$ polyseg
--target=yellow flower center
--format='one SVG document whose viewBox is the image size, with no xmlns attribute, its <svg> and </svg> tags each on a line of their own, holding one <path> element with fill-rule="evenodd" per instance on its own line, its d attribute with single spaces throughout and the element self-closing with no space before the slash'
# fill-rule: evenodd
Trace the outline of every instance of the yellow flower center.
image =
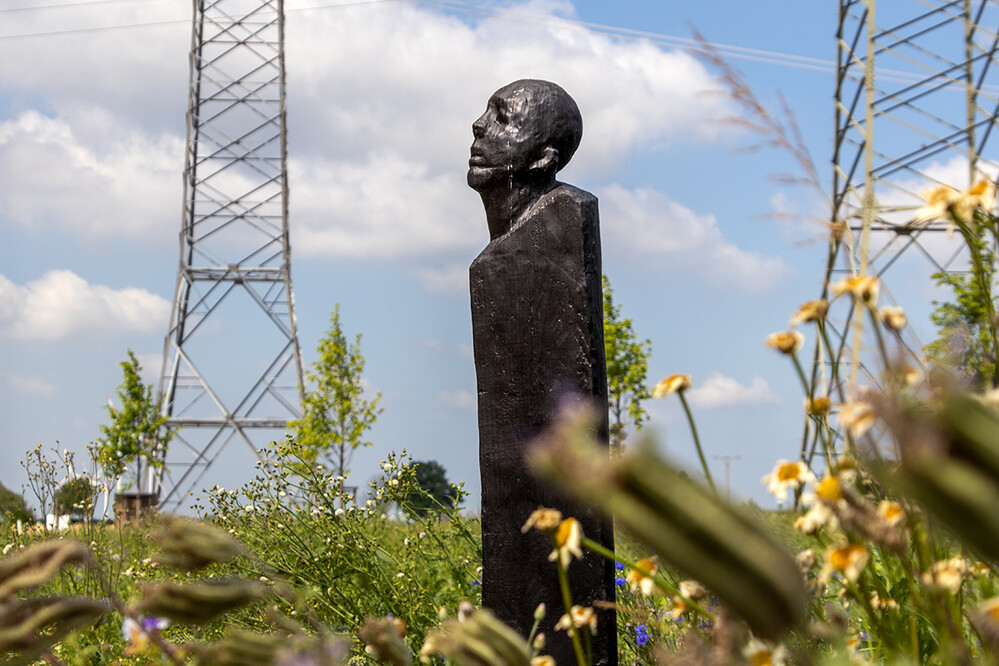
<svg viewBox="0 0 999 666">
<path fill-rule="evenodd" d="M 855 559 L 866 553 L 866 549 L 862 546 L 854 544 L 834 548 L 829 555 L 829 562 L 837 571 L 844 571 L 851 566 Z"/>
<path fill-rule="evenodd" d="M 557 544 L 559 548 L 565 547 L 570 540 L 572 536 L 574 524 L 576 523 L 575 519 L 570 518 L 563 521 L 558 527 L 556 535 Z"/>
<path fill-rule="evenodd" d="M 823 479 L 815 488 L 816 495 L 823 500 L 830 502 L 835 502 L 842 499 L 842 493 L 839 485 L 838 478 L 834 476 L 830 476 Z"/>
<path fill-rule="evenodd" d="M 832 404 L 830 398 L 823 396 L 806 400 L 807 411 L 811 414 L 817 416 L 821 416 L 829 412 Z"/>
<path fill-rule="evenodd" d="M 750 661 L 753 666 L 773 666 L 772 652 L 768 650 L 760 650 L 751 654 Z"/>
<path fill-rule="evenodd" d="M 782 482 L 798 481 L 801 476 L 801 468 L 800 463 L 793 462 L 783 464 L 778 468 L 777 475 L 778 480 Z"/>
</svg>

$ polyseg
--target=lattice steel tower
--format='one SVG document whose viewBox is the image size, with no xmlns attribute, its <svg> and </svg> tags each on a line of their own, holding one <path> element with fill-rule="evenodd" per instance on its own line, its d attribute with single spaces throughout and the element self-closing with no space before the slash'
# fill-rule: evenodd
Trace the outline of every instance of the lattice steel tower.
<svg viewBox="0 0 999 666">
<path fill-rule="evenodd" d="M 174 438 L 164 455 L 165 468 L 151 480 L 163 507 L 179 507 L 234 438 L 256 453 L 264 432 L 279 438 L 289 419 L 301 416 L 302 361 L 298 343 L 290 269 L 284 51 L 283 0 L 195 0 L 194 9 L 180 260 L 171 321 L 165 343 L 159 390 Z"/>
<path fill-rule="evenodd" d="M 942 183 L 962 189 L 980 177 L 996 179 L 999 152 L 993 127 L 999 107 L 999 69 L 996 57 L 999 44 L 999 4 L 994 0 L 897 0 L 879 5 L 875 0 L 839 0 L 832 219 L 834 232 L 829 249 L 825 284 L 850 274 L 879 276 L 883 300 L 892 300 L 892 285 L 927 286 L 930 273 L 967 271 L 968 255 L 957 238 L 949 239 L 944 221 L 915 221 L 915 211 L 922 205 L 919 190 Z M 817 344 L 812 382 L 813 392 L 842 400 L 859 384 L 877 386 L 880 380 L 864 361 L 873 344 L 870 327 L 861 310 L 847 299 L 838 300 L 829 314 L 835 358 L 827 358 Z M 923 346 L 909 329 L 902 337 L 901 347 L 919 355 Z"/>
</svg>

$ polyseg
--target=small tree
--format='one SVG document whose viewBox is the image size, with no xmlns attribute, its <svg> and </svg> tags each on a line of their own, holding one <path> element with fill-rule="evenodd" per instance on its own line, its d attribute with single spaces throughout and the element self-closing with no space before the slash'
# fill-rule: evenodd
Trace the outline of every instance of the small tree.
<svg viewBox="0 0 999 666">
<path fill-rule="evenodd" d="M 609 408 L 611 420 L 609 430 L 613 451 L 618 454 L 626 436 L 626 428 L 630 423 L 638 430 L 649 416 L 642 406 L 642 400 L 649 399 L 651 394 L 645 384 L 648 368 L 648 360 L 651 353 L 651 340 L 637 341 L 631 318 L 622 318 L 620 306 L 614 306 L 612 287 L 607 277 L 603 275 L 603 296 L 604 340 L 607 371 Z"/>
<path fill-rule="evenodd" d="M 331 315 L 331 326 L 317 348 L 319 357 L 306 378 L 316 384 L 316 388 L 305 392 L 304 402 L 305 412 L 303 417 L 288 423 L 297 442 L 303 449 L 303 461 L 312 465 L 321 454 L 331 463 L 339 476 L 347 477 L 348 465 L 355 448 L 372 445 L 363 439 L 365 431 L 373 425 L 382 410 L 378 406 L 381 396 L 380 392 L 370 401 L 363 399 L 362 374 L 365 362 L 360 348 L 361 334 L 357 335 L 353 344 L 348 344 L 340 323 L 338 303 Z"/>
<path fill-rule="evenodd" d="M 13 524 L 18 520 L 28 523 L 35 521 L 35 517 L 29 508 L 23 496 L 14 492 L 0 484 L 0 524 L 7 525 Z"/>
<path fill-rule="evenodd" d="M 981 391 L 999 386 L 999 323 L 996 318 L 995 299 L 996 260 L 995 245 L 999 232 L 996 216 L 977 208 L 960 216 L 954 206 L 946 212 L 962 235 L 969 251 L 969 271 L 965 273 L 936 273 L 932 276 L 938 286 L 949 286 L 953 292 L 952 301 L 933 301 L 936 307 L 930 318 L 939 330 L 939 338 L 925 347 L 929 358 L 953 369 L 976 390 Z"/>
<path fill-rule="evenodd" d="M 56 490 L 53 496 L 54 507 L 57 514 L 80 514 L 89 520 L 92 516 L 95 502 L 96 489 L 88 476 L 79 476 L 67 481 Z"/>
<path fill-rule="evenodd" d="M 99 426 L 104 437 L 97 440 L 97 459 L 109 477 L 119 477 L 124 474 L 130 462 L 135 464 L 136 487 L 139 492 L 143 491 L 142 476 L 144 462 L 147 467 L 162 467 L 161 454 L 174 434 L 165 428 L 167 417 L 161 414 L 161 402 L 152 398 L 152 386 L 143 384 L 140 376 L 141 367 L 133 352 L 128 350 L 128 359 L 120 364 L 123 370 L 123 381 L 116 391 L 121 407 L 116 409 L 111 403 L 107 407 L 112 424 Z"/>
<path fill-rule="evenodd" d="M 407 495 L 405 502 L 407 511 L 416 516 L 421 517 L 435 509 L 453 507 L 458 491 L 448 481 L 445 468 L 435 460 L 414 462 L 410 465 L 414 470 L 415 478 L 422 492 L 412 492 Z"/>
</svg>

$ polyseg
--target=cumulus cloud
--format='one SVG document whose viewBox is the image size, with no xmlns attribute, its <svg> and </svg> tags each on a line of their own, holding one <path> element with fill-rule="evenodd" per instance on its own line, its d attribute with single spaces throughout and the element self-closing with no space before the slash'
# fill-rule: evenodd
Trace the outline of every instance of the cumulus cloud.
<svg viewBox="0 0 999 666">
<path fill-rule="evenodd" d="M 743 385 L 734 379 L 716 372 L 711 375 L 702 384 L 686 391 L 691 404 L 705 408 L 745 404 L 772 403 L 780 403 L 779 398 L 770 388 L 767 382 L 761 377 L 754 377 L 748 385 Z"/>
<path fill-rule="evenodd" d="M 712 284 L 739 288 L 749 291 L 766 291 L 788 270 L 780 257 L 773 257 L 743 250 L 726 239 L 713 215 L 700 215 L 651 188 L 627 189 L 615 183 L 598 191 L 601 202 L 601 222 L 604 253 L 623 258 L 653 261 L 666 269 L 680 269 L 694 272 Z"/>
<path fill-rule="evenodd" d="M 20 286 L 0 274 L 0 333 L 7 337 L 18 339 L 61 339 L 76 333 L 98 331 L 157 331 L 166 329 L 170 303 L 159 296 L 138 288 L 115 289 L 101 285 L 92 285 L 69 270 L 54 270 L 47 272 L 38 280 Z"/>
<path fill-rule="evenodd" d="M 430 174 L 426 164 L 394 154 L 379 154 L 357 162 L 295 161 L 289 169 L 294 184 L 292 241 L 299 252 L 307 256 L 392 257 L 440 252 L 485 242 L 488 238 L 477 197 L 465 186 L 463 173 Z"/>
<path fill-rule="evenodd" d="M 186 54 L 190 50 L 191 18 L 190 5 L 184 6 L 170 0 L 144 0 L 140 3 L 103 3 L 100 7 L 63 5 L 56 9 L 13 12 L 4 15 L 3 35 L 19 35 L 146 24 L 150 25 L 91 32 L 87 30 L 51 37 L 13 39 L 5 41 L 0 52 L 0 76 L 15 108 L 42 98 L 59 115 L 78 107 L 104 106 L 119 109 L 134 121 L 156 133 L 169 129 L 182 133 L 189 66 Z"/>
<path fill-rule="evenodd" d="M 716 121 L 733 114 L 725 95 L 703 93 L 720 89 L 715 78 L 689 54 L 646 42 L 612 37 L 563 20 L 575 14 L 571 3 L 559 0 L 534 1 L 491 10 L 496 13 L 460 18 L 411 3 L 376 3 L 323 9 L 303 0 L 287 6 L 287 51 L 292 242 L 298 254 L 386 259 L 432 255 L 482 246 L 487 241 L 479 198 L 464 185 L 472 125 L 493 90 L 514 79 L 529 77 L 556 80 L 576 98 L 586 122 L 583 143 L 564 175 L 570 183 L 582 175 L 598 181 L 636 152 L 656 150 L 673 144 L 716 140 L 732 126 Z M 78 235 L 141 234 L 156 226 L 174 232 L 180 207 L 187 41 L 177 39 L 178 25 L 115 30 L 116 40 L 77 36 L 52 40 L 52 52 L 44 59 L 18 55 L 19 39 L 3 47 L 12 50 L 0 63 L 5 89 L 46 100 L 46 115 L 30 110 L 0 124 L 0 168 L 8 176 L 0 186 L 6 218 L 22 225 L 64 228 Z M 180 19 L 171 3 L 151 0 L 142 11 L 113 4 L 100 7 L 104 26 Z M 775 267 L 764 259 L 721 245 L 714 252 L 736 272 Z M 8 27 L 13 34 L 47 29 L 27 12 Z M 422 277 L 428 288 L 445 288 L 441 275 Z M 174 124 L 161 120 L 169 109 Z"/>
<path fill-rule="evenodd" d="M 0 200 L 4 200 L 4 216 L 15 223 L 39 229 L 52 228 L 66 229 L 81 236 L 142 235 L 157 227 L 174 229 L 179 227 L 178 212 L 181 192 L 180 171 L 183 149 L 179 140 L 165 136 L 154 138 L 130 128 L 96 108 L 72 118 L 51 118 L 34 111 L 23 112 L 18 118 L 0 123 L 0 169 L 5 175 L 0 181 Z M 87 138 L 79 136 L 76 127 L 86 127 Z"/>
<path fill-rule="evenodd" d="M 511 6 L 470 23 L 411 4 L 387 4 L 289 13 L 288 50 L 291 123 L 302 117 L 306 126 L 319 128 L 300 149 L 313 152 L 353 152 L 371 147 L 390 148 L 427 161 L 435 170 L 467 161 L 471 122 L 484 110 L 487 97 L 501 85 L 520 78 L 547 78 L 564 86 L 580 105 L 586 127 L 582 146 L 574 161 L 579 168 L 600 171 L 608 163 L 620 163 L 634 147 L 694 139 L 711 140 L 727 129 L 715 120 L 731 115 L 724 96 L 702 94 L 720 87 L 701 64 L 685 53 L 663 49 L 647 42 L 620 40 L 559 20 L 559 15 L 573 14 L 571 3 L 545 2 Z"/>
</svg>

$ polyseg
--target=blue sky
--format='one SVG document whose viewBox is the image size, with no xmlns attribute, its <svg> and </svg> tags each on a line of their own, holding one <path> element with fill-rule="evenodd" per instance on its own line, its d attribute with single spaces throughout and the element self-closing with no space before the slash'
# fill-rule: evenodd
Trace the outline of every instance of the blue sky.
<svg viewBox="0 0 999 666">
<path fill-rule="evenodd" d="M 639 335 L 653 340 L 649 383 L 677 371 L 694 375 L 691 399 L 715 478 L 724 478 L 723 456 L 738 456 L 731 468 L 732 494 L 772 505 L 759 481 L 778 458 L 797 455 L 803 399 L 790 365 L 762 345 L 767 333 L 782 329 L 798 304 L 818 295 L 826 259 L 822 220 L 829 212 L 822 193 L 778 185 L 767 175 L 795 170 L 787 155 L 772 150 L 744 151 L 756 138 L 726 120 L 738 113 L 712 73 L 684 49 L 694 26 L 723 50 L 766 104 L 776 109 L 779 91 L 794 111 L 826 186 L 830 181 L 836 15 L 835 3 L 557 0 L 526 2 L 360 2 L 337 7 L 333 0 L 286 0 L 292 267 L 301 342 L 307 364 L 337 302 L 347 334 L 362 333 L 368 389 L 382 392 L 384 412 L 369 436 L 375 445 L 354 455 L 352 477 L 362 484 L 377 473 L 377 463 L 388 451 L 406 449 L 416 459 L 436 459 L 478 499 L 477 439 L 466 268 L 488 239 L 480 200 L 464 183 L 472 123 L 494 90 L 517 78 L 547 78 L 564 86 L 580 105 L 585 129 L 581 148 L 560 178 L 600 197 L 605 272 Z M 16 460 L 39 442 L 80 451 L 98 436 L 107 399 L 121 380 L 119 364 L 131 347 L 156 382 L 177 267 L 190 30 L 189 3 L 172 0 L 121 0 L 14 12 L 28 3 L 3 0 L 0 40 L 0 310 L 0 483 L 17 490 L 26 479 Z M 666 399 L 646 405 L 666 451 L 690 465 L 695 460 L 679 404 Z M 248 452 L 235 443 L 209 475 L 210 482 L 233 488 L 253 471 Z M 928 340 L 926 288 L 913 284 L 913 323 Z M 221 335 L 246 336 L 235 324 Z M 774 219 L 773 213 L 795 213 L 800 219 Z"/>
</svg>

